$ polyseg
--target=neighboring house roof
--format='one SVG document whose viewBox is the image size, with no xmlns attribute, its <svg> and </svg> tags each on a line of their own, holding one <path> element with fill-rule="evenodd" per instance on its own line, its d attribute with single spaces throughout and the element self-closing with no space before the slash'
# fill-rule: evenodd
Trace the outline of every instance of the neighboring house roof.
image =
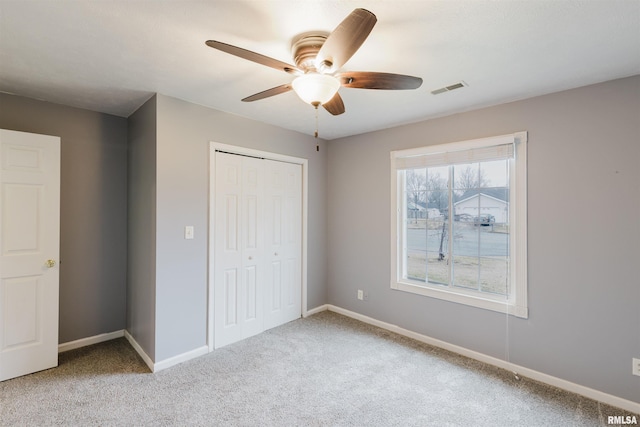
<svg viewBox="0 0 640 427">
<path fill-rule="evenodd" d="M 460 198 L 460 201 L 467 199 L 475 195 L 479 194 L 483 194 L 497 199 L 503 201 L 509 202 L 509 191 L 507 187 L 496 187 L 492 188 L 487 188 L 466 190 Z"/>
<path fill-rule="evenodd" d="M 414 200 L 409 200 L 407 204 L 407 206 L 409 209 L 413 209 L 421 211 L 425 210 L 425 208 L 424 203 L 418 202 L 412 201 Z"/>
<path fill-rule="evenodd" d="M 465 198 L 454 203 L 454 205 L 457 205 L 463 203 L 480 196 L 484 196 L 488 198 L 496 201 L 500 203 L 508 204 L 509 202 L 500 198 L 487 194 L 484 192 L 480 192 L 475 194 L 474 194 Z"/>
</svg>

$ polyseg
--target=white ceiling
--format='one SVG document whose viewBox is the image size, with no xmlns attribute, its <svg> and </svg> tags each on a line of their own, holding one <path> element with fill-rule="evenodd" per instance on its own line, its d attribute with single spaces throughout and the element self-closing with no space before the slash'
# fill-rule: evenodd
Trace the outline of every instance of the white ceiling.
<svg viewBox="0 0 640 427">
<path fill-rule="evenodd" d="M 0 0 L 0 91 L 126 117 L 156 92 L 307 134 L 315 130 L 314 108 L 305 104 L 292 92 L 247 104 L 240 101 L 244 97 L 293 80 L 291 75 L 214 50 L 204 44 L 209 38 L 229 43 L 293 64 L 289 47 L 294 36 L 310 30 L 332 31 L 354 8 L 363 7 L 376 14 L 378 21 L 368 39 L 345 66 L 345 70 L 389 72 L 419 76 L 425 81 L 420 89 L 409 91 L 381 91 L 341 88 L 347 113 L 335 117 L 320 109 L 320 137 L 328 140 L 627 76 L 640 74 L 640 0 L 415 0 L 411 1 L 373 0 L 218 0 L 202 1 L 180 0 L 55 0 Z M 469 85 L 464 89 L 431 96 L 430 91 L 462 80 Z"/>
</svg>

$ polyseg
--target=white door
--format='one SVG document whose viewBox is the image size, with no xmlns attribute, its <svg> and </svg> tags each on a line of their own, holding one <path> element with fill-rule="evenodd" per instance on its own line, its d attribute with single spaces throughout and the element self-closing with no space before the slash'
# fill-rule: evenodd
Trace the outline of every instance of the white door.
<svg viewBox="0 0 640 427">
<path fill-rule="evenodd" d="M 264 271 L 263 215 L 263 160 L 254 158 L 217 152 L 215 162 L 215 198 L 215 250 L 214 284 L 215 349 L 263 331 L 263 313 Z"/>
<path fill-rule="evenodd" d="M 294 320 L 301 316 L 301 300 L 302 278 L 301 268 L 302 230 L 302 165 L 284 162 L 268 161 L 265 165 L 265 217 L 266 223 L 265 232 L 267 268 L 267 275 L 265 282 L 265 317 L 264 326 L 265 330 Z"/>
<path fill-rule="evenodd" d="M 60 170 L 60 138 L 5 130 L 0 130 L 0 342 L 0 381 L 57 366 L 58 362 L 59 212 Z"/>
</svg>

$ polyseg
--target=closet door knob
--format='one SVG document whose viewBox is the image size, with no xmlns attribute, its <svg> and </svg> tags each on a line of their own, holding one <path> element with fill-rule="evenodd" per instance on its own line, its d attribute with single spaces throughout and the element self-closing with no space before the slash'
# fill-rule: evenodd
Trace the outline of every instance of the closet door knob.
<svg viewBox="0 0 640 427">
<path fill-rule="evenodd" d="M 249 256 L 248 259 L 251 260 L 252 260 L 252 256 Z"/>
</svg>

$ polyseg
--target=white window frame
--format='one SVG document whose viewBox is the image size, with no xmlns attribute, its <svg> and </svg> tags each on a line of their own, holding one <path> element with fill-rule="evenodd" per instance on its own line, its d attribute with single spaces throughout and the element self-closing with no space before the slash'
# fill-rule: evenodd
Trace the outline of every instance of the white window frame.
<svg viewBox="0 0 640 427">
<path fill-rule="evenodd" d="M 403 291 L 509 314 L 522 318 L 528 318 L 527 291 L 527 151 L 527 131 L 480 139 L 435 145 L 411 149 L 392 151 L 390 155 L 391 161 L 391 289 Z M 514 143 L 514 158 L 509 160 L 510 164 L 510 206 L 509 213 L 510 233 L 509 237 L 510 259 L 509 269 L 510 279 L 510 291 L 508 296 L 492 296 L 448 286 L 432 285 L 428 283 L 419 283 L 404 278 L 403 272 L 406 249 L 406 237 L 403 225 L 404 183 L 401 177 L 403 168 L 398 164 L 406 164 L 408 159 L 429 155 L 488 147 Z"/>
</svg>

